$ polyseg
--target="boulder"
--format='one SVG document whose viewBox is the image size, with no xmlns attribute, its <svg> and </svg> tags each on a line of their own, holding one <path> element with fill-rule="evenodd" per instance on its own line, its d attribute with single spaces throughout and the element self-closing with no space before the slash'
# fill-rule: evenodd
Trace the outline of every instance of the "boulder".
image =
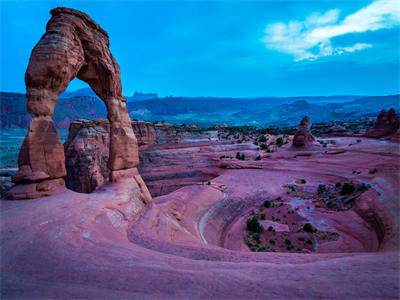
<svg viewBox="0 0 400 300">
<path fill-rule="evenodd" d="M 377 138 L 388 137 L 392 135 L 397 135 L 397 131 L 399 130 L 400 126 L 400 119 L 398 115 L 396 115 L 395 111 L 392 107 L 391 109 L 387 111 L 383 110 L 380 112 L 374 125 L 372 129 L 365 133 L 364 137 Z"/>
</svg>

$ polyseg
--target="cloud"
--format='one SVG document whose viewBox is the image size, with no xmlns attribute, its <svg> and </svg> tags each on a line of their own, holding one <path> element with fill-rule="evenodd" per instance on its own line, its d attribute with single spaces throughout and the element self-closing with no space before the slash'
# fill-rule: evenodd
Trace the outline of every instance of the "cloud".
<svg viewBox="0 0 400 300">
<path fill-rule="evenodd" d="M 372 44 L 361 43 L 357 43 L 351 46 L 333 47 L 331 39 L 340 36 L 351 33 L 360 33 L 368 31 L 374 31 L 387 28 L 391 28 L 400 24 L 400 4 L 395 0 L 376 0 L 367 6 L 362 8 L 354 13 L 347 16 L 343 19 L 339 20 L 340 11 L 337 9 L 329 10 L 323 14 L 317 13 L 312 14 L 303 21 L 291 21 L 287 23 L 280 22 L 268 25 L 265 30 L 265 35 L 262 39 L 267 48 L 294 55 L 295 61 L 306 60 L 315 60 L 321 57 L 355 52 L 372 47 Z"/>
</svg>

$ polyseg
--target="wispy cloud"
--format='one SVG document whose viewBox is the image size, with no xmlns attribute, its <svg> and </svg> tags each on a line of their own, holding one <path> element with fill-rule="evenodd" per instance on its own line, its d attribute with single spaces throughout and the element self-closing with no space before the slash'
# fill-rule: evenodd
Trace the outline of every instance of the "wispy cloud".
<svg viewBox="0 0 400 300">
<path fill-rule="evenodd" d="M 343 35 L 350 33 L 360 33 L 368 31 L 374 31 L 387 28 L 391 28 L 400 24 L 400 3 L 396 0 L 377 0 L 341 20 L 339 18 L 340 11 L 337 9 L 329 10 L 323 14 L 317 13 L 312 14 L 303 21 L 291 21 L 287 23 L 280 22 L 268 25 L 265 30 L 265 35 L 262 39 L 267 48 L 294 55 L 295 61 L 306 60 L 314 60 L 324 56 L 339 55 L 345 53 L 350 53 L 372 47 L 372 44 L 360 43 L 356 43 L 350 46 L 333 46 L 331 39 Z"/>
</svg>

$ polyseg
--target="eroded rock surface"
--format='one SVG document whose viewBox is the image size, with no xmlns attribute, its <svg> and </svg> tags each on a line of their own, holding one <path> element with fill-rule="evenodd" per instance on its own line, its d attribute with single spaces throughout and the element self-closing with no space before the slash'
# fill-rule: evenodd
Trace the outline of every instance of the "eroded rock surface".
<svg viewBox="0 0 400 300">
<path fill-rule="evenodd" d="M 124 170 L 137 167 L 139 161 L 137 140 L 133 132 L 126 104 L 126 100 L 122 93 L 119 66 L 109 49 L 109 41 L 107 33 L 87 15 L 77 10 L 59 7 L 51 11 L 52 17 L 46 27 L 46 32 L 32 51 L 25 78 L 28 102 L 27 107 L 28 112 L 35 115 L 30 122 L 29 131 L 20 152 L 18 160 L 19 170 L 14 176 L 15 187 L 5 194 L 5 198 L 10 199 L 32 198 L 59 192 L 63 188 L 64 182 L 62 177 L 66 176 L 64 151 L 61 141 L 51 117 L 59 96 L 67 87 L 70 81 L 76 77 L 88 83 L 93 90 L 105 103 L 108 112 L 107 117 L 110 122 L 109 127 L 110 134 L 108 168 L 112 171 Z M 97 186 L 101 180 L 97 175 L 101 170 L 95 169 L 90 180 Z M 47 180 L 47 184 L 40 184 Z"/>
<path fill-rule="evenodd" d="M 140 163 L 138 168 L 151 192 L 154 195 L 166 194 L 183 186 L 200 182 L 206 183 L 222 171 L 219 157 L 223 154 L 229 154 L 232 158 L 238 150 L 255 149 L 255 145 L 235 145 L 225 142 L 215 147 L 209 145 L 210 141 L 216 142 L 217 136 L 217 131 L 204 132 L 190 126 L 173 126 L 169 124 L 156 124 L 140 121 L 132 121 L 132 126 L 140 148 Z M 64 145 L 65 149 L 67 174 L 66 179 L 67 187 L 77 192 L 91 192 L 98 188 L 110 179 L 111 172 L 107 167 L 109 156 L 108 146 L 110 142 L 110 123 L 104 119 L 96 119 L 91 121 L 87 120 L 78 120 L 71 123 L 68 138 Z"/>
<path fill-rule="evenodd" d="M 387 111 L 383 110 L 382 110 L 378 116 L 376 121 L 372 129 L 368 131 L 365 135 L 366 137 L 377 138 L 387 137 L 393 135 L 398 135 L 397 131 L 399 130 L 400 124 L 400 119 L 398 115 L 396 115 L 395 111 L 393 108 Z"/>
<path fill-rule="evenodd" d="M 292 144 L 293 148 L 298 149 L 307 149 L 311 148 L 313 143 L 315 140 L 314 136 L 311 134 L 309 120 L 307 116 L 305 116 L 300 123 L 297 130 L 295 135 L 294 135 Z"/>
</svg>

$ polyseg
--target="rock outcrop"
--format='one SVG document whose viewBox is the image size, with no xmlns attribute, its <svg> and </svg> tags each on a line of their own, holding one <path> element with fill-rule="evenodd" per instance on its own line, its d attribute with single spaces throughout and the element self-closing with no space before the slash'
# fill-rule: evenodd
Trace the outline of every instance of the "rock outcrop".
<svg viewBox="0 0 400 300">
<path fill-rule="evenodd" d="M 8 199 L 17 199 L 34 198 L 54 194 L 64 189 L 64 179 L 66 175 L 64 149 L 52 119 L 52 115 L 59 96 L 67 87 L 70 81 L 76 77 L 88 83 L 93 90 L 105 103 L 108 112 L 107 117 L 110 122 L 110 139 L 108 167 L 111 173 L 118 171 L 118 175 L 110 178 L 121 178 L 121 170 L 128 170 L 125 175 L 131 177 L 129 169 L 137 167 L 139 161 L 137 140 L 133 132 L 125 98 L 122 93 L 119 66 L 109 50 L 109 41 L 107 33 L 88 16 L 82 12 L 72 9 L 59 7 L 51 11 L 52 16 L 46 27 L 46 32 L 32 51 L 28 67 L 25 76 L 28 112 L 34 115 L 30 122 L 29 129 L 18 158 L 18 172 L 14 175 L 13 180 L 16 185 L 4 196 Z"/>
<path fill-rule="evenodd" d="M 132 127 L 137 138 L 140 151 L 140 163 L 138 167 L 149 187 L 153 195 L 163 194 L 189 184 L 200 182 L 208 182 L 218 171 L 218 162 L 212 159 L 219 156 L 210 150 L 200 153 L 198 147 L 205 143 L 209 144 L 210 140 L 217 137 L 217 131 L 204 132 L 193 126 L 175 126 L 168 124 L 157 124 L 141 121 L 131 121 Z M 111 171 L 107 168 L 109 157 L 110 131 L 110 121 L 103 119 L 79 120 L 71 122 L 68 138 L 64 144 L 66 160 L 66 184 L 68 188 L 78 192 L 90 193 L 99 188 L 111 178 Z M 224 151 L 218 147 L 215 151 Z M 233 144 L 228 147 L 235 147 Z"/>
<path fill-rule="evenodd" d="M 333 125 L 323 133 L 329 136 L 345 136 L 349 135 L 349 133 L 347 129 L 343 126 L 339 125 Z"/>
<path fill-rule="evenodd" d="M 104 119 L 96 119 L 91 121 L 83 120 L 78 120 L 71 123 L 68 137 L 64 145 L 66 159 L 65 163 L 67 171 L 66 180 L 66 187 L 78 192 L 89 193 L 101 186 L 109 180 L 110 172 L 108 166 L 110 138 L 110 123 Z"/>
<path fill-rule="evenodd" d="M 307 149 L 311 148 L 315 140 L 314 136 L 311 134 L 309 120 L 307 116 L 305 116 L 300 123 L 296 132 L 293 138 L 292 147 L 296 149 Z"/>
<path fill-rule="evenodd" d="M 400 126 L 400 119 L 398 115 L 396 115 L 395 111 L 392 107 L 391 109 L 387 111 L 383 110 L 380 112 L 374 125 L 372 129 L 367 132 L 364 136 L 367 137 L 374 138 L 378 138 L 387 137 L 392 135 L 396 135 L 396 132 L 399 130 Z"/>
<path fill-rule="evenodd" d="M 156 142 L 156 131 L 154 126 L 152 123 L 143 121 L 132 121 L 132 127 L 138 142 L 138 146 L 144 148 L 153 144 Z"/>
</svg>

